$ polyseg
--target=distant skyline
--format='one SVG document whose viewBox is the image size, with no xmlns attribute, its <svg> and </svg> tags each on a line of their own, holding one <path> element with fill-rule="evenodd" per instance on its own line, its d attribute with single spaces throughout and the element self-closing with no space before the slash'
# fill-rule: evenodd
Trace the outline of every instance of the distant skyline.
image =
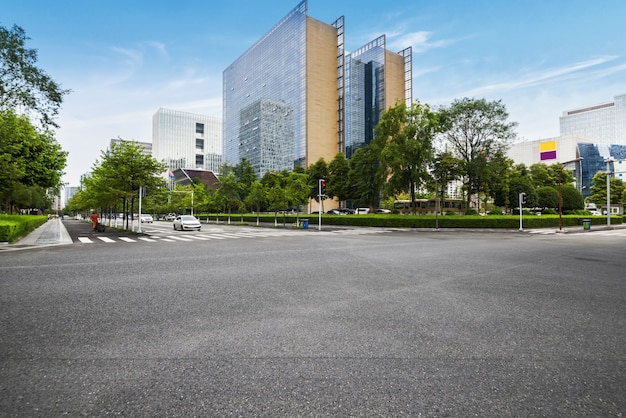
<svg viewBox="0 0 626 418">
<path fill-rule="evenodd" d="M 222 118 L 222 71 L 300 2 L 248 0 L 232 2 L 183 1 L 179 2 L 110 0 L 106 2 L 24 0 L 3 4 L 0 25 L 10 28 L 15 24 L 23 28 L 30 39 L 27 46 L 38 50 L 38 65 L 66 89 L 71 89 L 62 106 L 56 138 L 69 155 L 64 182 L 77 187 L 81 175 L 89 171 L 113 138 L 152 142 L 152 117 L 160 107 Z M 623 28 L 626 2 L 618 0 L 581 1 L 534 0 L 518 1 L 452 0 L 441 2 L 402 0 L 387 2 L 364 0 L 308 0 L 309 16 L 327 23 L 345 15 L 345 45 L 349 52 L 386 33 L 388 50 L 398 51 L 413 46 L 413 99 L 432 106 L 449 105 L 453 100 L 468 97 L 502 100 L 517 128 L 519 140 L 534 140 L 559 136 L 559 117 L 566 110 L 613 101 L 613 96 L 626 93 L 626 39 Z"/>
</svg>

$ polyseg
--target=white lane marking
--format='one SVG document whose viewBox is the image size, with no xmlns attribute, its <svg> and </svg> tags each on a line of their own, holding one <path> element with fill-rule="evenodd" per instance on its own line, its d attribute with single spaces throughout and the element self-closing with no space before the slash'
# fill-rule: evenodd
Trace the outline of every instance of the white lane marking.
<svg viewBox="0 0 626 418">
<path fill-rule="evenodd" d="M 198 240 L 208 240 L 211 238 L 200 235 L 182 235 L 182 237 Z"/>
<path fill-rule="evenodd" d="M 175 236 L 171 235 L 173 236 L 169 236 L 167 237 L 174 240 L 183 241 L 192 241 L 191 239 L 185 238 L 179 236 Z"/>
<path fill-rule="evenodd" d="M 97 237 L 97 238 L 106 243 L 113 243 L 116 241 L 112 239 L 107 237 Z"/>
<path fill-rule="evenodd" d="M 119 237 L 120 240 L 127 242 L 135 242 L 137 241 L 128 237 Z"/>
<path fill-rule="evenodd" d="M 89 244 L 93 243 L 93 241 L 87 237 L 78 237 L 78 240 L 82 242 L 83 243 L 89 243 Z"/>
</svg>

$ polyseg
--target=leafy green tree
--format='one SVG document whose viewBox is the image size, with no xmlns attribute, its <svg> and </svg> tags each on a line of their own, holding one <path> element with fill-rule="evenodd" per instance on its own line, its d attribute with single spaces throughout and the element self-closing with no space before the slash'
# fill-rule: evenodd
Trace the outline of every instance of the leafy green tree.
<svg viewBox="0 0 626 418">
<path fill-rule="evenodd" d="M 556 187 L 558 183 L 558 179 L 556 182 L 553 174 L 554 174 L 546 164 L 542 163 L 538 163 L 530 165 L 529 170 L 530 176 L 533 183 L 537 188 L 544 187 Z"/>
<path fill-rule="evenodd" d="M 558 190 L 551 186 L 542 186 L 536 189 L 537 197 L 537 206 L 543 209 L 549 208 L 554 209 L 558 207 L 559 197 Z"/>
<path fill-rule="evenodd" d="M 143 147 L 136 142 L 123 140 L 118 143 L 112 145 L 111 150 L 101 153 L 101 161 L 96 161 L 92 169 L 92 175 L 85 183 L 89 200 L 99 208 L 104 208 L 116 206 L 116 202 L 122 202 L 124 214 L 131 213 L 131 218 L 134 211 L 134 204 L 138 196 L 139 187 L 144 187 L 150 190 L 157 189 L 164 186 L 164 181 L 160 175 L 167 168 L 164 164 L 159 162 L 151 156 L 143 153 Z M 128 217 L 125 215 L 126 226 L 128 229 Z"/>
<path fill-rule="evenodd" d="M 607 200 L 606 172 L 600 171 L 593 176 L 590 188 L 591 195 L 589 200 L 597 204 L 606 204 Z M 609 186 L 610 190 L 611 204 L 618 204 L 622 198 L 625 189 L 622 180 L 621 180 L 614 177 L 610 178 L 610 182 Z"/>
<path fill-rule="evenodd" d="M 509 185 L 509 193 L 508 200 L 510 203 L 509 209 L 515 209 L 519 207 L 519 193 L 527 193 L 527 202 L 525 207 L 537 207 L 538 203 L 538 198 L 536 190 L 528 177 L 519 175 L 519 173 L 513 173 Z"/>
<path fill-rule="evenodd" d="M 240 196 L 243 202 L 245 200 L 252 184 L 256 179 L 255 169 L 252 165 L 247 159 L 243 158 L 233 169 L 233 173 L 238 184 L 239 184 Z"/>
<path fill-rule="evenodd" d="M 241 198 L 240 185 L 237 181 L 235 174 L 232 172 L 221 178 L 218 189 L 217 190 L 229 216 L 229 223 L 230 221 L 230 216 L 233 209 L 238 211 L 243 203 Z"/>
<path fill-rule="evenodd" d="M 319 201 L 318 194 L 319 196 L 319 179 L 329 179 L 329 168 L 327 162 L 321 157 L 317 162 L 309 166 L 306 171 L 308 176 L 307 182 L 309 189 L 309 193 L 308 198 L 316 200 L 314 201 Z M 323 201 L 326 197 L 322 196 Z M 324 210 L 322 207 L 322 211 Z"/>
<path fill-rule="evenodd" d="M 54 120 L 58 113 L 64 96 L 71 91 L 64 89 L 41 69 L 36 66 L 37 58 L 37 51 L 26 47 L 26 41 L 29 39 L 21 27 L 15 25 L 10 30 L 0 25 L 0 110 L 19 109 L 24 109 L 26 113 L 36 115 L 40 121 L 42 127 L 46 128 L 51 126 L 58 127 Z"/>
<path fill-rule="evenodd" d="M 298 224 L 299 222 L 299 207 L 306 204 L 308 200 L 309 191 L 308 182 L 308 177 L 306 173 L 295 171 L 288 172 L 286 179 L 286 185 L 285 190 L 286 196 L 286 200 L 289 206 L 298 208 L 296 215 Z"/>
<path fill-rule="evenodd" d="M 51 131 L 39 132 L 30 122 L 26 116 L 18 116 L 11 110 L 0 111 L 0 172 L 2 176 L 0 183 L 0 206 L 5 210 L 13 211 L 12 199 L 13 193 L 20 185 L 27 187 L 36 186 L 40 190 L 52 189 L 56 192 L 60 188 L 62 172 L 66 165 L 67 154 L 56 141 Z"/>
<path fill-rule="evenodd" d="M 445 199 L 447 187 L 449 183 L 459 178 L 461 174 L 461 167 L 462 161 L 456 158 L 449 152 L 441 152 L 435 156 L 434 160 L 430 165 L 430 169 L 433 183 L 431 189 L 435 191 L 437 195 Z"/>
<path fill-rule="evenodd" d="M 334 159 L 328 164 L 328 178 L 326 190 L 329 197 L 336 197 L 341 202 L 349 198 L 351 189 L 351 185 L 349 179 L 350 163 L 343 153 L 337 153 Z"/>
<path fill-rule="evenodd" d="M 564 184 L 561 189 L 562 201 L 562 207 L 563 211 L 571 211 L 580 210 L 584 209 L 584 200 L 581 194 L 573 185 L 569 184 Z"/>
<path fill-rule="evenodd" d="M 286 210 L 288 205 L 287 198 L 286 186 L 288 174 L 285 170 L 281 172 L 266 172 L 261 181 L 265 188 L 265 192 L 266 202 L 268 206 L 268 209 L 274 212 L 275 220 L 275 225 L 277 225 L 277 213 L 282 210 Z"/>
<path fill-rule="evenodd" d="M 259 223 L 259 214 L 263 205 L 265 201 L 265 190 L 260 180 L 256 180 L 251 184 L 249 192 L 245 200 L 245 204 L 253 211 L 257 213 L 257 226 Z"/>
<path fill-rule="evenodd" d="M 489 195 L 493 198 L 495 206 L 500 206 L 509 207 L 509 203 L 508 199 L 509 195 L 510 179 L 512 170 L 513 162 L 510 158 L 507 157 L 504 152 L 498 151 L 489 157 L 487 164 L 487 167 L 485 175 L 485 186 L 483 190 L 485 191 L 489 190 Z"/>
<path fill-rule="evenodd" d="M 509 115 L 501 101 L 488 102 L 484 99 L 474 99 L 464 98 L 455 101 L 442 112 L 445 129 L 444 136 L 452 147 L 453 151 L 464 163 L 464 174 L 466 178 L 466 185 L 468 193 L 467 200 L 468 207 L 471 200 L 471 195 L 479 192 L 483 181 L 483 170 L 487 169 L 484 160 L 497 151 L 503 151 L 515 136 L 514 128 L 518 124 L 508 121 Z"/>
<path fill-rule="evenodd" d="M 442 127 L 438 112 L 432 112 L 427 104 L 414 103 L 407 109 L 406 104 L 402 102 L 384 112 L 380 121 L 375 129 L 375 142 L 382 144 L 381 157 L 381 162 L 387 175 L 386 192 L 390 195 L 409 191 L 413 208 L 415 200 L 415 191 L 420 188 L 429 178 L 428 165 L 432 162 L 434 153 L 433 142 L 435 135 L 441 131 Z"/>
<path fill-rule="evenodd" d="M 358 149 L 354 152 L 350 161 L 350 169 L 349 180 L 352 187 L 352 191 L 350 197 L 355 201 L 358 206 L 365 206 L 369 207 L 370 211 L 374 211 L 376 202 L 379 198 L 381 189 L 383 185 L 384 178 L 380 173 L 380 153 L 371 142 L 370 144 Z"/>
</svg>

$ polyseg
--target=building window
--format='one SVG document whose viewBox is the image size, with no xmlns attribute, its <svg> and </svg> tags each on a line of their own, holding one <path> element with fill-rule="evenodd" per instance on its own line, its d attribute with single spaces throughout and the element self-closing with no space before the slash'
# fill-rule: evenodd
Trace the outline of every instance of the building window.
<svg viewBox="0 0 626 418">
<path fill-rule="evenodd" d="M 200 168 L 200 169 L 204 167 L 204 156 L 202 155 L 197 154 L 196 157 L 196 168 Z"/>
<path fill-rule="evenodd" d="M 196 123 L 196 133 L 199 134 L 204 134 L 204 124 L 202 123 Z"/>
<path fill-rule="evenodd" d="M 203 152 L 204 152 L 204 139 L 196 138 L 196 151 Z"/>
</svg>

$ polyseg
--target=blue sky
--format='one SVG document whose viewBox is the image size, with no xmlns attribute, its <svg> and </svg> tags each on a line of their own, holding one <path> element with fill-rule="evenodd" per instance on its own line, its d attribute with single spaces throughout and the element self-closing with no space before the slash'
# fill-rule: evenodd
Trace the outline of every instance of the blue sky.
<svg viewBox="0 0 626 418">
<path fill-rule="evenodd" d="M 222 71 L 295 6 L 298 0 L 182 1 L 109 0 L 105 1 L 71 0 L 23 0 L 4 3 L 0 12 L 0 25 L 10 27 L 14 24 L 21 26 L 30 38 L 27 45 L 38 50 L 38 65 L 72 93 L 66 97 L 58 122 L 61 126 L 55 136 L 69 155 L 65 179 L 70 185 L 77 185 L 81 174 L 88 171 L 113 137 L 151 142 L 152 116 L 160 107 L 220 117 L 222 104 Z M 345 16 L 346 49 L 353 50 L 384 33 L 390 50 L 413 46 L 413 98 L 433 106 L 450 104 L 453 100 L 468 97 L 502 100 L 510 114 L 510 120 L 520 123 L 516 131 L 521 139 L 532 140 L 559 136 L 559 117 L 565 110 L 612 101 L 615 95 L 626 93 L 626 0 L 520 0 L 516 1 L 452 0 L 438 2 L 418 0 L 372 1 L 366 0 L 308 0 L 309 15 L 329 24 L 341 15 Z"/>
</svg>

